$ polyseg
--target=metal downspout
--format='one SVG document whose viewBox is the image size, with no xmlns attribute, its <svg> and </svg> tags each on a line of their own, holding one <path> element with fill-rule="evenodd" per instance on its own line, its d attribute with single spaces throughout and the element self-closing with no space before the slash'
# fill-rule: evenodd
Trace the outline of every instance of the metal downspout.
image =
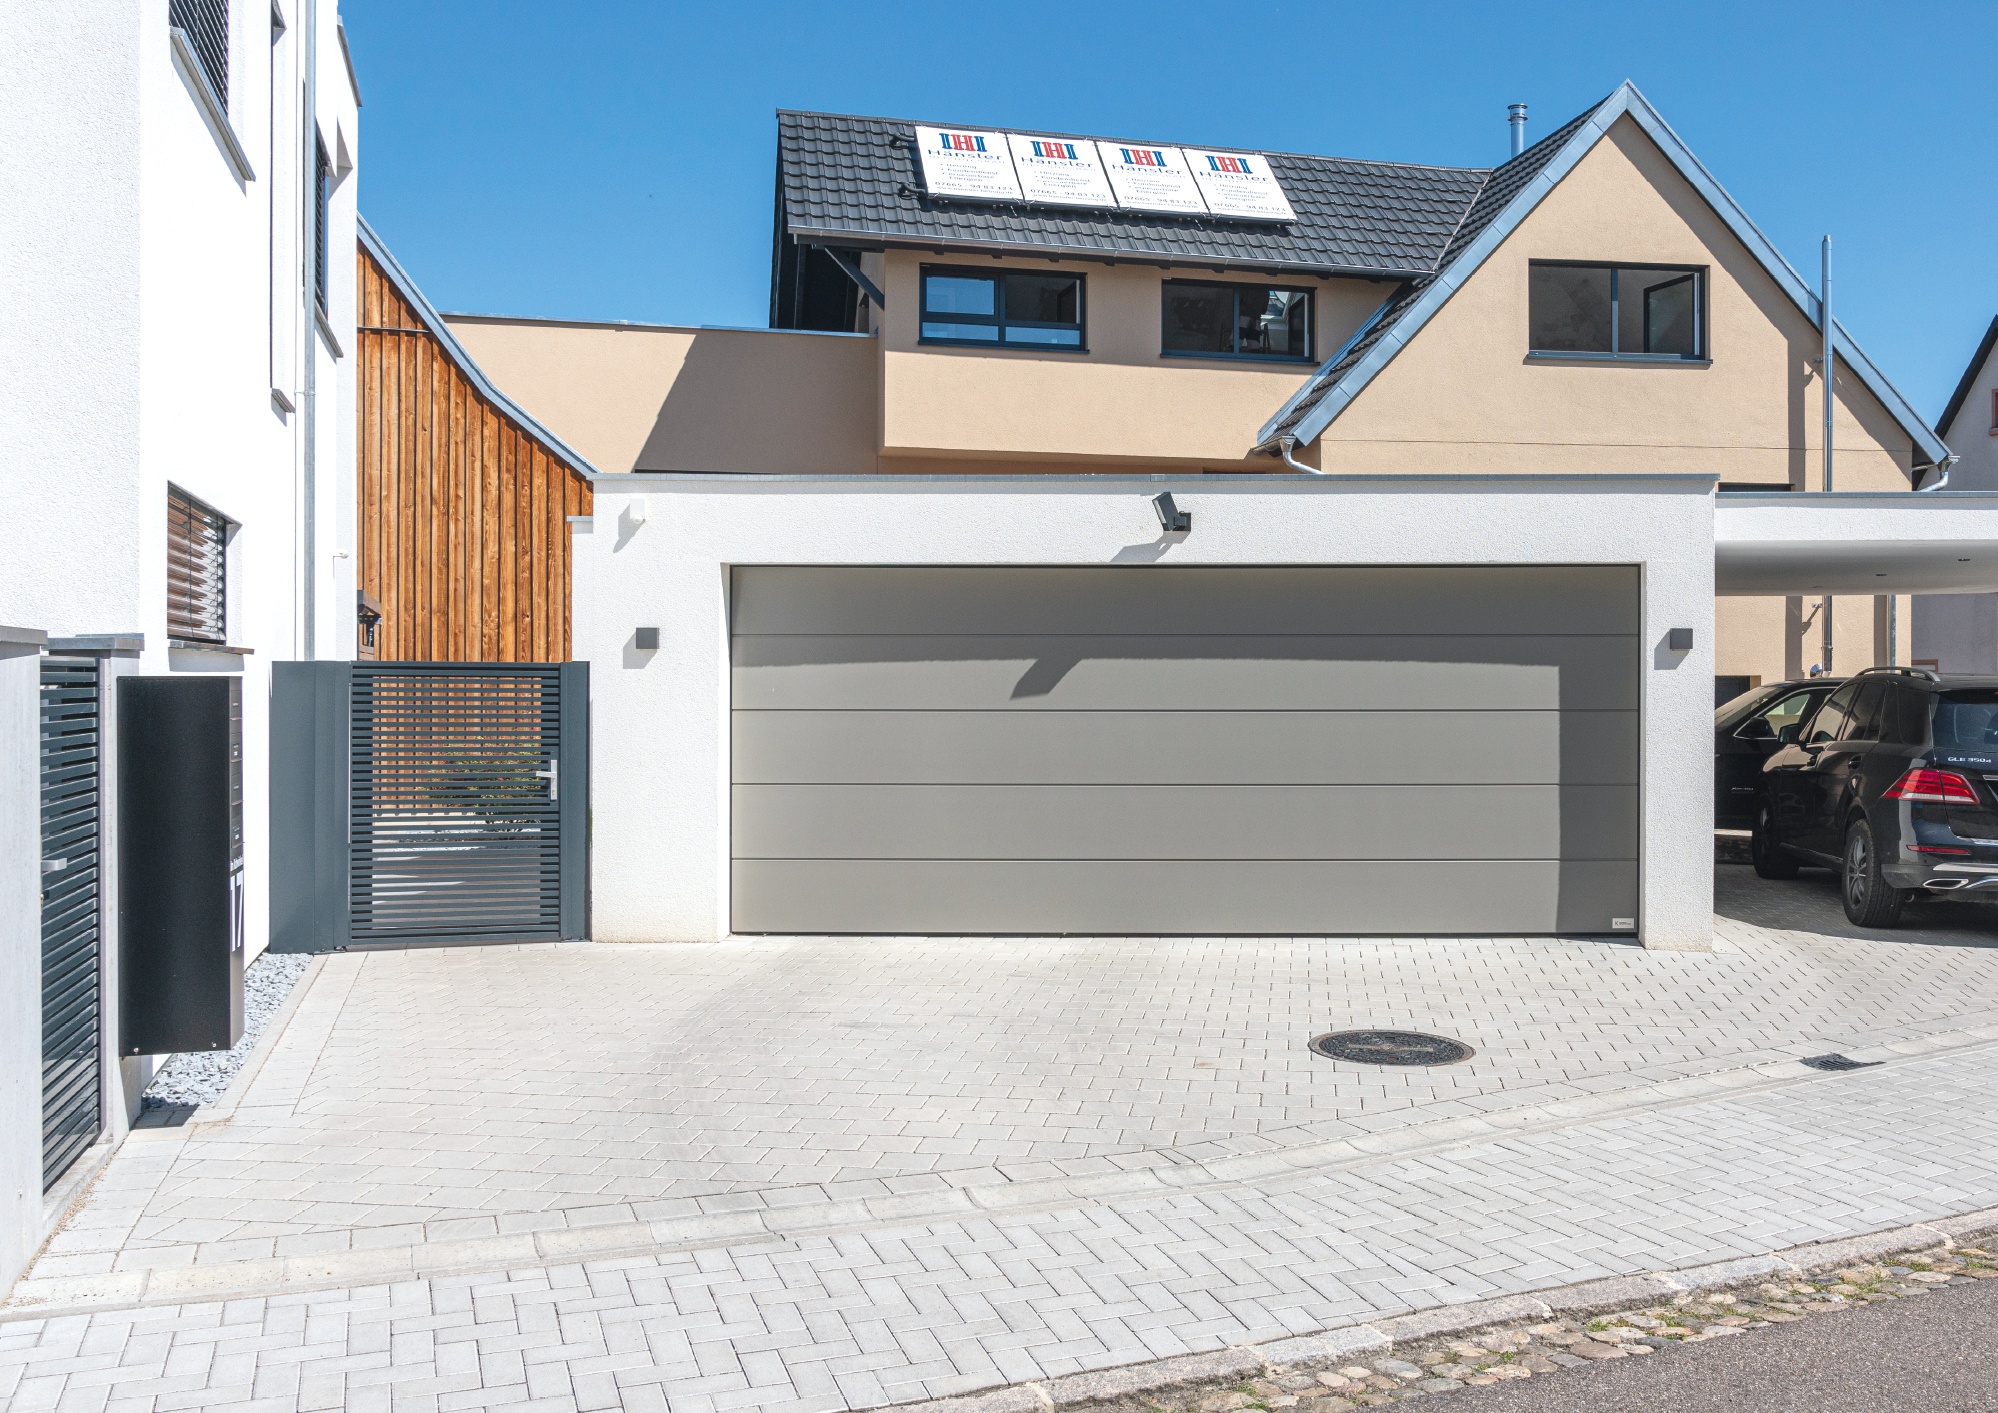
<svg viewBox="0 0 1998 1413">
<path fill-rule="evenodd" d="M 1293 451 L 1297 439 L 1293 436 L 1284 436 L 1279 443 L 1281 457 L 1285 464 L 1293 470 L 1307 475 L 1322 475 L 1328 474 L 1321 469 L 1301 463 L 1294 458 Z"/>
<path fill-rule="evenodd" d="M 1823 491 L 1829 494 L 1833 489 L 1834 453 L 1833 443 L 1835 402 L 1834 340 L 1831 299 L 1831 239 L 1825 235 L 1821 250 L 1821 327 L 1822 333 L 1823 425 L 1822 429 Z M 1823 673 L 1830 674 L 1833 670 L 1834 637 L 1833 626 L 1833 596 L 1827 593 L 1822 600 L 1822 645 L 1821 662 Z"/>
<path fill-rule="evenodd" d="M 316 545 L 316 375 L 319 342 L 316 267 L 321 217 L 317 195 L 318 136 L 316 94 L 317 0 L 303 0 L 305 31 L 303 48 L 305 121 L 302 125 L 302 171 L 310 218 L 305 222 L 300 264 L 305 355 L 301 418 L 303 441 L 302 487 L 303 509 L 301 530 L 303 567 L 301 656 L 308 661 L 316 658 L 317 552 Z M 329 272 L 332 252 L 328 250 Z"/>
</svg>

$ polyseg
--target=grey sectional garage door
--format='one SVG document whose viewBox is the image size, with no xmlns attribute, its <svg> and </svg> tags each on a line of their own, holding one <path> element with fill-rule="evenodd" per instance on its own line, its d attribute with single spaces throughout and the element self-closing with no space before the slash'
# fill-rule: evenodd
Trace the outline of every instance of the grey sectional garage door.
<svg viewBox="0 0 1998 1413">
<path fill-rule="evenodd" d="M 733 725 L 732 924 L 737 932 L 993 934 L 1446 934 L 1606 932 L 1637 913 L 1638 582 L 1635 568 L 855 568 L 738 568 L 732 582 Z"/>
</svg>

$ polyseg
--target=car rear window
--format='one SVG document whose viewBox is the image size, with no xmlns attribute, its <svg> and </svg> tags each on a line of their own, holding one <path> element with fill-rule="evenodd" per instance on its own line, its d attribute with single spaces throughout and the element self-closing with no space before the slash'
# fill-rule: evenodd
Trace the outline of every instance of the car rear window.
<svg viewBox="0 0 1998 1413">
<path fill-rule="evenodd" d="M 1998 690 L 1980 689 L 1951 691 L 1939 694 L 1933 724 L 1935 748 L 1941 750 L 1987 751 L 1998 747 Z"/>
</svg>

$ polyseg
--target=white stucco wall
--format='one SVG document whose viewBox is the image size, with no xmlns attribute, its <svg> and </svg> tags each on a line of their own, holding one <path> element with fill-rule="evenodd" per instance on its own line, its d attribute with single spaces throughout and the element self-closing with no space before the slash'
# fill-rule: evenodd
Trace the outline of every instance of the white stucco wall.
<svg viewBox="0 0 1998 1413">
<path fill-rule="evenodd" d="M 575 529 L 575 654 L 592 662 L 592 934 L 603 941 L 711 940 L 728 934 L 729 821 L 727 569 L 742 564 L 1130 564 L 1136 574 L 1147 564 L 1639 564 L 1644 573 L 1641 936 L 1650 947 L 1703 948 L 1710 944 L 1713 618 L 1713 478 L 1703 476 L 1510 478 L 1183 478 L 744 480 L 633 475 L 597 481 L 594 519 Z M 1163 549 L 1150 497 L 1166 489 L 1195 517 L 1192 535 Z M 1662 646 L 1670 627 L 1694 628 L 1694 650 L 1674 655 Z M 637 626 L 662 629 L 657 653 L 633 650 Z M 644 501 L 643 524 L 634 523 L 633 502 Z"/>
<path fill-rule="evenodd" d="M 32 624 L 59 634 L 135 627 L 139 530 L 140 106 L 140 23 L 135 13 L 79 0 L 52 0 L 45 4 L 0 5 L 0 268 L 5 314 L 0 319 L 0 499 L 17 531 L 0 563 L 0 622 Z"/>
</svg>

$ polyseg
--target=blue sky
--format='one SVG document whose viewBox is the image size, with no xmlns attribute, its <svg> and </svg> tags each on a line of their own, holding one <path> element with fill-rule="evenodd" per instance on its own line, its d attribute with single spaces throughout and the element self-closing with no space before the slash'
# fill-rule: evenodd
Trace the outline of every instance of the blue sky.
<svg viewBox="0 0 1998 1413">
<path fill-rule="evenodd" d="M 767 320 L 776 108 L 797 107 L 1445 164 L 1487 165 L 1506 155 L 1506 104 L 1528 101 L 1537 136 L 1632 78 L 1783 252 L 1815 284 L 1819 236 L 1835 238 L 1834 303 L 1841 320 L 1927 417 L 1935 419 L 1998 304 L 1998 184 L 1991 180 L 1998 111 L 1989 77 L 1998 6 L 1763 3 L 1673 5 L 1189 3 L 1006 4 L 568 3 L 342 0 L 363 97 L 360 207 L 439 308 L 536 316 L 762 326 Z"/>
</svg>

